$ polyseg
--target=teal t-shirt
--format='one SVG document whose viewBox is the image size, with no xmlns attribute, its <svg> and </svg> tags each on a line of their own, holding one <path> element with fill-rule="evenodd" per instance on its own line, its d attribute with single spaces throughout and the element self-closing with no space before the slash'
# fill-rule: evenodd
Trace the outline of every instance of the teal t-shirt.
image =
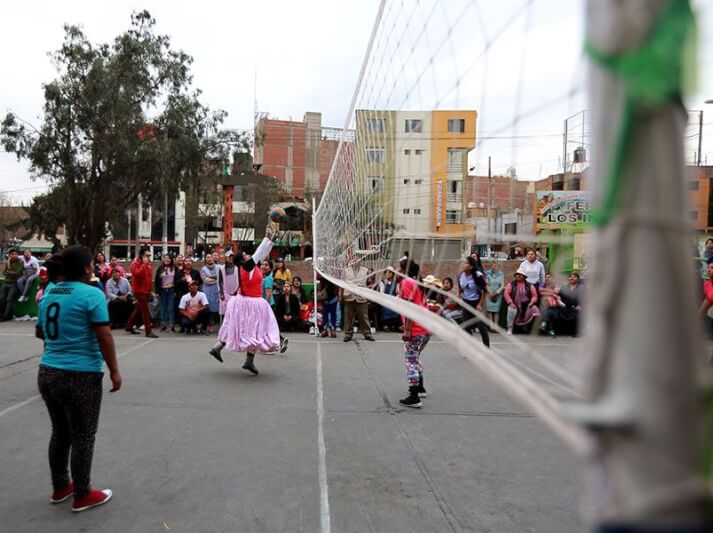
<svg viewBox="0 0 713 533">
<path fill-rule="evenodd" d="M 49 285 L 40 302 L 37 325 L 42 331 L 45 341 L 44 351 L 41 360 L 41 364 L 50 367 L 67 370 L 89 372 L 102 372 L 104 360 L 93 327 L 97 325 L 110 325 L 106 296 L 100 289 L 82 282 L 74 281 L 67 281 Z"/>
<path fill-rule="evenodd" d="M 275 303 L 274 296 L 274 283 L 272 274 L 268 274 L 268 275 L 263 277 L 263 297 L 264 299 L 268 288 L 272 290 L 270 299 L 269 303 L 272 307 Z"/>
</svg>

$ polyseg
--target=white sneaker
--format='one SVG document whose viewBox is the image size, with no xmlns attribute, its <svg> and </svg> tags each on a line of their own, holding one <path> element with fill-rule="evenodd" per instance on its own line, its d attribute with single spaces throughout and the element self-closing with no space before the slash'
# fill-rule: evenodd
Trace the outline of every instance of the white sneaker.
<svg viewBox="0 0 713 533">
<path fill-rule="evenodd" d="M 309 330 L 309 334 L 312 335 L 314 335 L 314 326 L 311 326 Z"/>
<path fill-rule="evenodd" d="M 27 297 L 23 296 L 21 296 L 18 298 L 18 302 L 20 303 L 24 303 L 23 302 L 27 301 Z"/>
<path fill-rule="evenodd" d="M 511 336 L 513 335 L 512 329 L 507 329 L 506 335 Z"/>
</svg>

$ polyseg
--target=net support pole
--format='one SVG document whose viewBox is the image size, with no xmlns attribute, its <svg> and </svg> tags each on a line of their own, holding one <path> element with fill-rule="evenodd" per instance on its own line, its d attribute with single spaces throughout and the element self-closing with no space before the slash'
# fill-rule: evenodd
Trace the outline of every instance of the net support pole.
<svg viewBox="0 0 713 533">
<path fill-rule="evenodd" d="M 684 133 L 686 118 L 682 104 L 674 102 L 637 108 L 619 176 L 621 187 L 611 219 L 595 230 L 593 261 L 589 285 L 586 383 L 586 403 L 570 406 L 565 413 L 597 438 L 599 453 L 585 463 L 583 510 L 599 532 L 655 530 L 671 532 L 702 531 L 708 525 L 703 506 L 709 502 L 709 492 L 700 477 L 702 409 L 696 381 L 698 361 L 702 355 L 701 337 L 695 315 L 694 273 L 690 267 L 690 241 L 685 213 Z M 672 0 L 587 0 L 587 42 L 605 54 L 620 54 L 640 48 Z M 589 171 L 594 209 L 603 204 L 606 178 L 616 149 L 615 140 L 623 115 L 627 88 L 625 79 L 592 62 L 589 74 L 593 138 L 592 163 Z"/>
<path fill-rule="evenodd" d="M 313 195 L 312 200 L 312 250 L 313 282 L 314 324 L 314 336 L 319 336 L 317 309 L 318 299 L 317 294 L 318 290 L 317 267 L 317 247 L 316 200 Z"/>
</svg>

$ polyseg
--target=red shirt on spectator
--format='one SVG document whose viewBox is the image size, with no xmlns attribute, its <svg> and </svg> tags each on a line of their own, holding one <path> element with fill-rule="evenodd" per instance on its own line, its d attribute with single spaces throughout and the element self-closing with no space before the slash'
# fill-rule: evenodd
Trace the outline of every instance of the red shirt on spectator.
<svg viewBox="0 0 713 533">
<path fill-rule="evenodd" d="M 131 283 L 133 294 L 151 294 L 153 285 L 152 266 L 151 262 L 144 263 L 140 257 L 133 261 L 130 267 L 130 271 L 132 276 Z"/>
<path fill-rule="evenodd" d="M 704 282 L 703 289 L 706 299 L 709 303 L 713 304 L 713 282 L 712 280 L 708 280 Z"/>
</svg>

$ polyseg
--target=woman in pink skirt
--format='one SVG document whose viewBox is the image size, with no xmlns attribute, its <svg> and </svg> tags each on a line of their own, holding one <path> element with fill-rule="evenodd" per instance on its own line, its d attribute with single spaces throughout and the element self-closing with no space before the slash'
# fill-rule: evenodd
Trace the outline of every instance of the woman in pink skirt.
<svg viewBox="0 0 713 533">
<path fill-rule="evenodd" d="M 228 301 L 222 325 L 218 335 L 218 341 L 209 353 L 222 363 L 221 350 L 225 347 L 234 352 L 246 352 L 246 358 L 243 368 L 256 375 L 259 373 L 253 361 L 257 352 L 285 351 L 288 343 L 282 339 L 274 313 L 268 302 L 262 296 L 262 273 L 255 263 L 262 257 L 268 255 L 273 243 L 267 237 L 253 256 L 249 244 L 243 247 L 241 259 L 238 265 L 238 279 L 239 287 L 236 295 Z"/>
</svg>

